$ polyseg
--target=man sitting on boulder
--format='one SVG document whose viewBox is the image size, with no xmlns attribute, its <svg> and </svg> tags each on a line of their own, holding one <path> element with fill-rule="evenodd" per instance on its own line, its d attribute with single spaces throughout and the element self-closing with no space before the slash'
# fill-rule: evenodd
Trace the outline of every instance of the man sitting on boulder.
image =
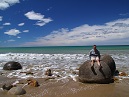
<svg viewBox="0 0 129 97">
<path fill-rule="evenodd" d="M 90 52 L 89 57 L 90 55 L 91 64 L 91 68 L 93 68 L 95 60 L 96 61 L 97 61 L 98 66 L 99 64 L 99 69 L 101 69 L 100 58 L 100 53 L 97 49 L 96 45 L 93 45 L 93 48 Z"/>
</svg>

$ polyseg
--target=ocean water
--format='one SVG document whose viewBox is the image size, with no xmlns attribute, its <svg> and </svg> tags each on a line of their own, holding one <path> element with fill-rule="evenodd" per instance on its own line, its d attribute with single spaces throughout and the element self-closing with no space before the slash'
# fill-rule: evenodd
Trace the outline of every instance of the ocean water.
<svg viewBox="0 0 129 97">
<path fill-rule="evenodd" d="M 78 69 L 82 63 L 83 63 L 87 60 L 89 60 L 89 52 L 91 48 L 92 50 L 92 46 L 60 46 L 56 47 L 57 46 L 53 47 L 1 47 L 0 50 L 0 72 L 1 74 L 10 78 L 14 77 L 19 78 L 26 78 L 30 77 L 39 78 L 44 78 L 46 77 L 45 72 L 47 69 L 51 69 L 53 74 L 53 77 L 60 76 L 60 77 L 56 79 L 58 80 L 60 79 L 71 78 L 76 81 L 76 76 L 77 78 Z M 111 55 L 114 60 L 116 64 L 116 66 L 119 71 L 123 71 L 129 74 L 129 46 L 127 45 L 120 46 L 118 45 L 116 46 L 97 46 L 101 54 L 102 55 L 107 54 Z M 6 62 L 8 62 L 9 61 L 15 61 L 19 62 L 22 66 L 23 67 L 21 70 L 7 71 L 3 70 L 3 67 Z M 32 75 L 27 75 L 23 72 L 31 72 L 34 74 Z"/>
</svg>

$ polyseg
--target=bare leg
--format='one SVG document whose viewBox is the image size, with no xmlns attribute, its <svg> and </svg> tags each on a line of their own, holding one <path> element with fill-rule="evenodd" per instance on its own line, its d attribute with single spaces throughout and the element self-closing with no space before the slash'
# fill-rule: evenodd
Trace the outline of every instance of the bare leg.
<svg viewBox="0 0 129 97">
<path fill-rule="evenodd" d="M 94 64 L 94 60 L 91 60 L 91 68 Z"/>
<path fill-rule="evenodd" d="M 97 60 L 97 64 L 99 65 L 99 69 L 103 68 L 102 67 L 99 60 Z"/>
<path fill-rule="evenodd" d="M 100 62 L 101 61 L 97 60 L 97 64 L 100 66 L 101 66 Z"/>
</svg>

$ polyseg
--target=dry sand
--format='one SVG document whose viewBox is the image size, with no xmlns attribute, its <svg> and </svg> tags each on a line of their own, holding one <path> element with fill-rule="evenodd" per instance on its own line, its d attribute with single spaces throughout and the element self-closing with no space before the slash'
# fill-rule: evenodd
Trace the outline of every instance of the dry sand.
<svg viewBox="0 0 129 97">
<path fill-rule="evenodd" d="M 58 81 L 53 79 L 51 80 L 39 79 L 35 79 L 39 82 L 40 86 L 39 87 L 35 87 L 27 85 L 23 88 L 26 90 L 26 94 L 22 95 L 13 95 L 9 94 L 5 91 L 0 90 L 0 97 L 129 97 L 129 79 L 124 79 L 113 83 L 107 84 L 91 84 L 85 83 L 85 84 L 80 82 L 76 82 L 71 79 L 66 79 L 58 80 Z M 16 79 L 11 78 L 11 79 L 4 77 L 0 76 L 0 86 L 1 88 L 4 83 L 12 83 L 16 81 Z M 25 83 L 25 80 L 21 80 L 21 82 Z M 19 86 L 23 86 L 25 84 L 19 84 Z"/>
</svg>

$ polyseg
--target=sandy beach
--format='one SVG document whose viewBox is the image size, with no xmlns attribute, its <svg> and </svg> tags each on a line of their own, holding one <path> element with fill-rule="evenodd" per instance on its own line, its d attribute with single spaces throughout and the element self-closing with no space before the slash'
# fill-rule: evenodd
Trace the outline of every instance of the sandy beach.
<svg viewBox="0 0 129 97">
<path fill-rule="evenodd" d="M 86 83 L 76 82 L 69 78 L 70 79 L 63 79 L 58 81 L 53 79 L 51 79 L 47 80 L 43 78 L 38 79 L 34 79 L 37 80 L 40 86 L 36 87 L 31 86 L 27 85 L 25 87 L 24 85 L 26 81 L 25 79 L 20 80 L 18 79 L 12 78 L 8 78 L 0 76 L 0 86 L 1 88 L 4 83 L 12 83 L 16 81 L 17 80 L 18 80 L 23 83 L 21 84 L 17 84 L 17 86 L 24 86 L 23 88 L 26 90 L 26 94 L 22 95 L 16 95 L 8 94 L 7 91 L 4 91 L 0 90 L 0 97 L 80 97 L 78 96 L 83 97 L 129 97 L 129 91 L 128 93 L 129 87 L 129 80 L 127 79 L 121 79 L 113 83 L 107 84 L 92 84 Z"/>
<path fill-rule="evenodd" d="M 115 76 L 118 80 L 113 83 L 107 84 L 96 84 L 82 83 L 77 80 L 79 68 L 83 62 L 84 62 L 89 59 L 88 55 L 86 54 L 39 54 L 19 53 L 13 53 L 1 54 L 0 57 L 1 62 L 0 65 L 0 89 L 5 83 L 6 84 L 11 83 L 11 84 L 17 82 L 15 81 L 19 81 L 19 83 L 15 86 L 19 87 L 19 86 L 23 87 L 24 90 L 25 88 L 26 93 L 22 95 L 14 95 L 10 94 L 6 91 L 4 91 L 1 88 L 0 90 L 0 97 L 80 97 L 129 97 L 129 91 L 128 93 L 129 87 L 129 71 L 128 62 L 129 54 L 124 51 L 118 52 L 120 53 L 114 51 L 110 51 L 111 55 L 115 61 L 116 63 L 116 69 L 127 74 L 126 76 Z M 22 69 L 9 71 L 3 70 L 3 67 L 5 63 L 12 60 L 15 61 L 19 62 L 22 66 L 23 67 Z M 31 78 L 39 83 L 38 87 L 31 86 L 29 85 L 25 85 L 28 78 Z M 51 69 L 53 74 L 50 78 L 44 74 L 47 69 Z"/>
</svg>

